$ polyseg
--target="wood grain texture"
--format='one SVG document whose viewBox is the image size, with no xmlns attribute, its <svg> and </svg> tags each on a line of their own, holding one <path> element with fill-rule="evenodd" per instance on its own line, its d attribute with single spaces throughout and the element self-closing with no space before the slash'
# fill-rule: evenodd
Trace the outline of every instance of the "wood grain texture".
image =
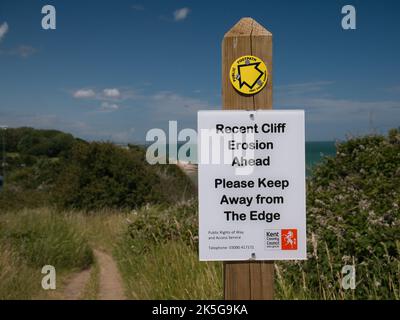
<svg viewBox="0 0 400 320">
<path fill-rule="evenodd" d="M 272 40 L 272 34 L 253 19 L 251 18 L 242 18 L 236 25 L 225 34 L 222 44 L 222 105 L 223 109 L 238 109 L 245 110 L 272 109 Z M 274 291 L 274 261 L 235 261 L 235 262 L 224 262 L 224 297 L 228 300 L 260 300 L 273 299 Z M 229 77 L 229 73 L 231 65 L 236 59 L 245 55 L 253 55 L 259 57 L 266 63 L 269 73 L 268 81 L 266 87 L 257 94 L 252 96 L 245 96 L 236 91 L 230 82 Z"/>
</svg>

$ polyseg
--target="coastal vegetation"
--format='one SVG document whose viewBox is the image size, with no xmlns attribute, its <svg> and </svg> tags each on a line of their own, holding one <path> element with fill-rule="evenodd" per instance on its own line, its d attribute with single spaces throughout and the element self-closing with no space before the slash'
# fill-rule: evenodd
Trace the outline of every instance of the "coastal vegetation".
<svg viewBox="0 0 400 320">
<path fill-rule="evenodd" d="M 119 147 L 107 142 L 87 142 L 58 131 L 19 128 L 6 130 L 6 176 L 4 188 L 0 193 L 0 299 L 57 299 L 63 296 L 41 290 L 41 268 L 47 264 L 55 266 L 57 271 L 57 292 L 62 289 L 71 273 L 93 267 L 87 298 L 95 298 L 98 285 L 98 268 L 93 252 L 98 249 L 110 253 L 116 262 L 122 277 L 126 297 L 132 299 L 221 299 L 223 290 L 221 262 L 198 262 L 198 238 L 197 197 L 192 181 L 175 165 L 149 165 L 145 160 L 145 150 L 139 146 Z M 337 144 L 336 155 L 326 157 L 309 171 L 307 182 L 307 225 L 308 261 L 283 261 L 275 263 L 275 294 L 277 299 L 400 299 L 400 131 L 394 128 L 386 136 L 374 135 L 352 138 Z M 341 271 L 345 265 L 356 266 L 356 288 L 345 290 L 342 285 L 345 274 Z"/>
</svg>

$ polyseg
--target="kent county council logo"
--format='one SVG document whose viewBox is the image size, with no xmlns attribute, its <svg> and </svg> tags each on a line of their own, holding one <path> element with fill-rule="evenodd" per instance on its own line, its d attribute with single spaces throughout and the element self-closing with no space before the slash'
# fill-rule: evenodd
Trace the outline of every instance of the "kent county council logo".
<svg viewBox="0 0 400 320">
<path fill-rule="evenodd" d="M 282 229 L 280 230 L 265 230 L 265 250 L 298 250 L 298 242 L 297 229 Z"/>
<path fill-rule="evenodd" d="M 297 250 L 297 229 L 282 229 L 281 232 L 281 246 L 282 250 Z"/>
<path fill-rule="evenodd" d="M 266 64 L 259 58 L 255 56 L 247 55 L 248 56 L 243 56 L 234 61 L 230 69 L 230 80 L 234 88 L 239 92 L 246 95 L 252 95 L 257 93 L 262 90 L 265 86 L 267 82 L 268 78 L 268 70 Z"/>
</svg>

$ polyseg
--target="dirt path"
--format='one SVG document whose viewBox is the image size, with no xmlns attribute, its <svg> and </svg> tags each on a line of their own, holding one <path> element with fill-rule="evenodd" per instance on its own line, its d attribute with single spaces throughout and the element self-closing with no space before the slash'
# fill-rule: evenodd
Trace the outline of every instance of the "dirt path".
<svg viewBox="0 0 400 320">
<path fill-rule="evenodd" d="M 99 279 L 100 279 L 98 299 L 101 300 L 124 300 L 125 298 L 122 282 L 117 266 L 115 262 L 111 256 L 104 252 L 95 249 L 94 252 L 100 268 L 100 274 Z"/>
<path fill-rule="evenodd" d="M 104 252 L 96 249 L 93 250 L 99 267 L 99 277 L 98 300 L 124 300 L 125 298 L 122 282 L 116 263 L 111 256 Z M 91 269 L 87 269 L 71 276 L 66 285 L 63 294 L 63 299 L 68 300 L 76 300 L 80 299 L 90 278 Z"/>
<path fill-rule="evenodd" d="M 72 275 L 70 279 L 68 281 L 63 294 L 63 299 L 68 300 L 78 300 L 81 296 L 90 277 L 91 269 L 88 269 Z"/>
</svg>

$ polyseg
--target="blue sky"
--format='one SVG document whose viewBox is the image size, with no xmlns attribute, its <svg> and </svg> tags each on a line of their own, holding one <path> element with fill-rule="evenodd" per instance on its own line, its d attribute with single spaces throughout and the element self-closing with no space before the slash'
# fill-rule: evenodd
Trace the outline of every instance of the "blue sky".
<svg viewBox="0 0 400 320">
<path fill-rule="evenodd" d="M 251 16 L 274 34 L 274 109 L 306 109 L 306 131 L 308 140 L 331 140 L 374 131 L 385 133 L 390 127 L 399 127 L 400 111 L 400 2 L 395 0 L 372 1 L 340 1 L 336 0 L 316 1 L 191 1 L 187 0 L 175 1 L 112 1 L 0 0 L 0 125 L 54 128 L 70 132 L 82 138 L 123 142 L 144 142 L 147 130 L 157 127 L 166 128 L 169 120 L 178 120 L 179 128 L 196 127 L 196 110 L 220 109 L 221 58 L 220 45 L 224 34 L 242 17 Z M 341 27 L 341 7 L 346 4 L 354 5 L 357 12 L 357 30 L 344 31 Z M 57 11 L 57 30 L 43 30 L 41 26 L 41 8 L 46 4 L 53 4 Z"/>
</svg>

